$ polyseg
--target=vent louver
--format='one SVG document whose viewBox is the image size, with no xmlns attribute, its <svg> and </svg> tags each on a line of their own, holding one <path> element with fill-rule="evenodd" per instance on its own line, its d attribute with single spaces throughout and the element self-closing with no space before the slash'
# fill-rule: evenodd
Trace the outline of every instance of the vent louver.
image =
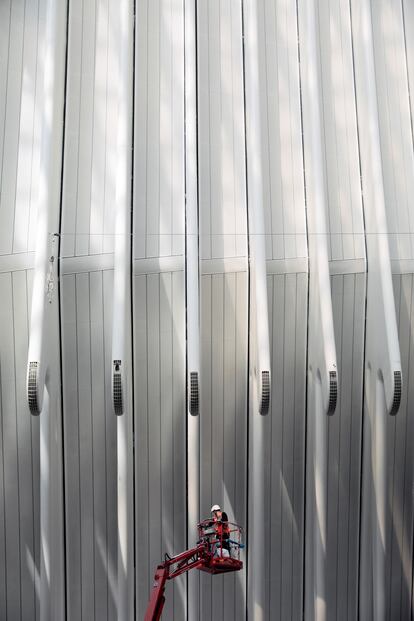
<svg viewBox="0 0 414 621">
<path fill-rule="evenodd" d="M 261 376 L 261 399 L 259 411 L 261 415 L 267 415 L 269 410 L 270 400 L 270 371 L 262 371 Z"/>
<path fill-rule="evenodd" d="M 122 385 L 121 364 L 121 360 L 113 360 L 113 406 L 115 414 L 118 416 L 123 414 L 123 404 Z"/>
<path fill-rule="evenodd" d="M 27 389 L 27 396 L 29 408 L 31 414 L 36 415 L 40 415 L 38 400 L 38 362 L 30 362 L 29 367 Z"/>
<path fill-rule="evenodd" d="M 190 383 L 189 406 L 189 410 L 191 415 L 195 416 L 199 414 L 199 383 L 198 372 L 190 372 Z"/>
<path fill-rule="evenodd" d="M 338 392 L 337 373 L 336 371 L 329 371 L 329 396 L 328 415 L 332 415 L 335 411 L 337 403 Z"/>
<path fill-rule="evenodd" d="M 392 407 L 389 415 L 395 415 L 398 411 L 401 403 L 402 391 L 402 377 L 400 371 L 394 371 L 394 395 Z"/>
</svg>

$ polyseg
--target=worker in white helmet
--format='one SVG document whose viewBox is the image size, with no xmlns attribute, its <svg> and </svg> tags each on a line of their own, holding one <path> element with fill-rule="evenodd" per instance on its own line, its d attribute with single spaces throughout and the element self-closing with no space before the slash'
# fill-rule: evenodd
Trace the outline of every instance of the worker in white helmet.
<svg viewBox="0 0 414 621">
<path fill-rule="evenodd" d="M 222 511 L 218 504 L 214 504 L 211 509 L 212 519 L 215 528 L 218 541 L 216 549 L 216 555 L 219 556 L 226 557 L 230 556 L 230 548 L 229 539 L 230 535 L 228 523 L 228 517 L 226 512 Z"/>
</svg>

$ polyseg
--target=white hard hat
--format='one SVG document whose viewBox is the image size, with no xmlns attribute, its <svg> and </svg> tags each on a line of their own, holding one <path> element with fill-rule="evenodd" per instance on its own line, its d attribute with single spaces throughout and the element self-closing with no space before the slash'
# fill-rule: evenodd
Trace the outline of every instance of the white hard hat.
<svg viewBox="0 0 414 621">
<path fill-rule="evenodd" d="M 216 504 L 212 506 L 211 511 L 212 513 L 216 511 L 221 511 L 220 505 Z"/>
</svg>

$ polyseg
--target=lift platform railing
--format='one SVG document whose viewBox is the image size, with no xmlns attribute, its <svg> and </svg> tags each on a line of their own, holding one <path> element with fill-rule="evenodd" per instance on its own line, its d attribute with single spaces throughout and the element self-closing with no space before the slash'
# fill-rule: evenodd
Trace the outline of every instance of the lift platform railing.
<svg viewBox="0 0 414 621">
<path fill-rule="evenodd" d="M 209 518 L 197 524 L 199 538 L 198 543 L 205 543 L 209 552 L 219 558 L 231 558 L 240 561 L 240 551 L 244 546 L 242 542 L 243 529 L 238 525 L 231 522 L 215 522 Z M 228 546 L 228 557 L 225 553 Z"/>
<path fill-rule="evenodd" d="M 198 569 L 212 574 L 227 573 L 243 569 L 243 564 L 240 560 L 240 550 L 243 546 L 241 540 L 242 528 L 235 523 L 215 521 L 208 519 L 197 524 L 199 539 L 196 546 L 177 555 L 172 557 L 166 554 L 164 562 L 157 566 L 144 621 L 159 621 L 165 602 L 165 588 L 167 580 L 171 580 L 193 569 Z M 234 556 L 224 556 L 223 549 L 231 541 Z"/>
</svg>

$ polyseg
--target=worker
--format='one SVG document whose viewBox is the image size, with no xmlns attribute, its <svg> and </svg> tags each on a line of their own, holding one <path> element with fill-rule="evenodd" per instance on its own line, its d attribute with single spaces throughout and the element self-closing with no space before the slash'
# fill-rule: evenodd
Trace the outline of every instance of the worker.
<svg viewBox="0 0 414 621">
<path fill-rule="evenodd" d="M 216 504 L 211 507 L 212 523 L 214 525 L 216 532 L 216 536 L 218 540 L 216 547 L 215 555 L 225 557 L 230 557 L 230 545 L 229 541 L 230 533 L 228 523 L 228 517 L 226 512 L 222 511 L 219 505 Z"/>
</svg>

